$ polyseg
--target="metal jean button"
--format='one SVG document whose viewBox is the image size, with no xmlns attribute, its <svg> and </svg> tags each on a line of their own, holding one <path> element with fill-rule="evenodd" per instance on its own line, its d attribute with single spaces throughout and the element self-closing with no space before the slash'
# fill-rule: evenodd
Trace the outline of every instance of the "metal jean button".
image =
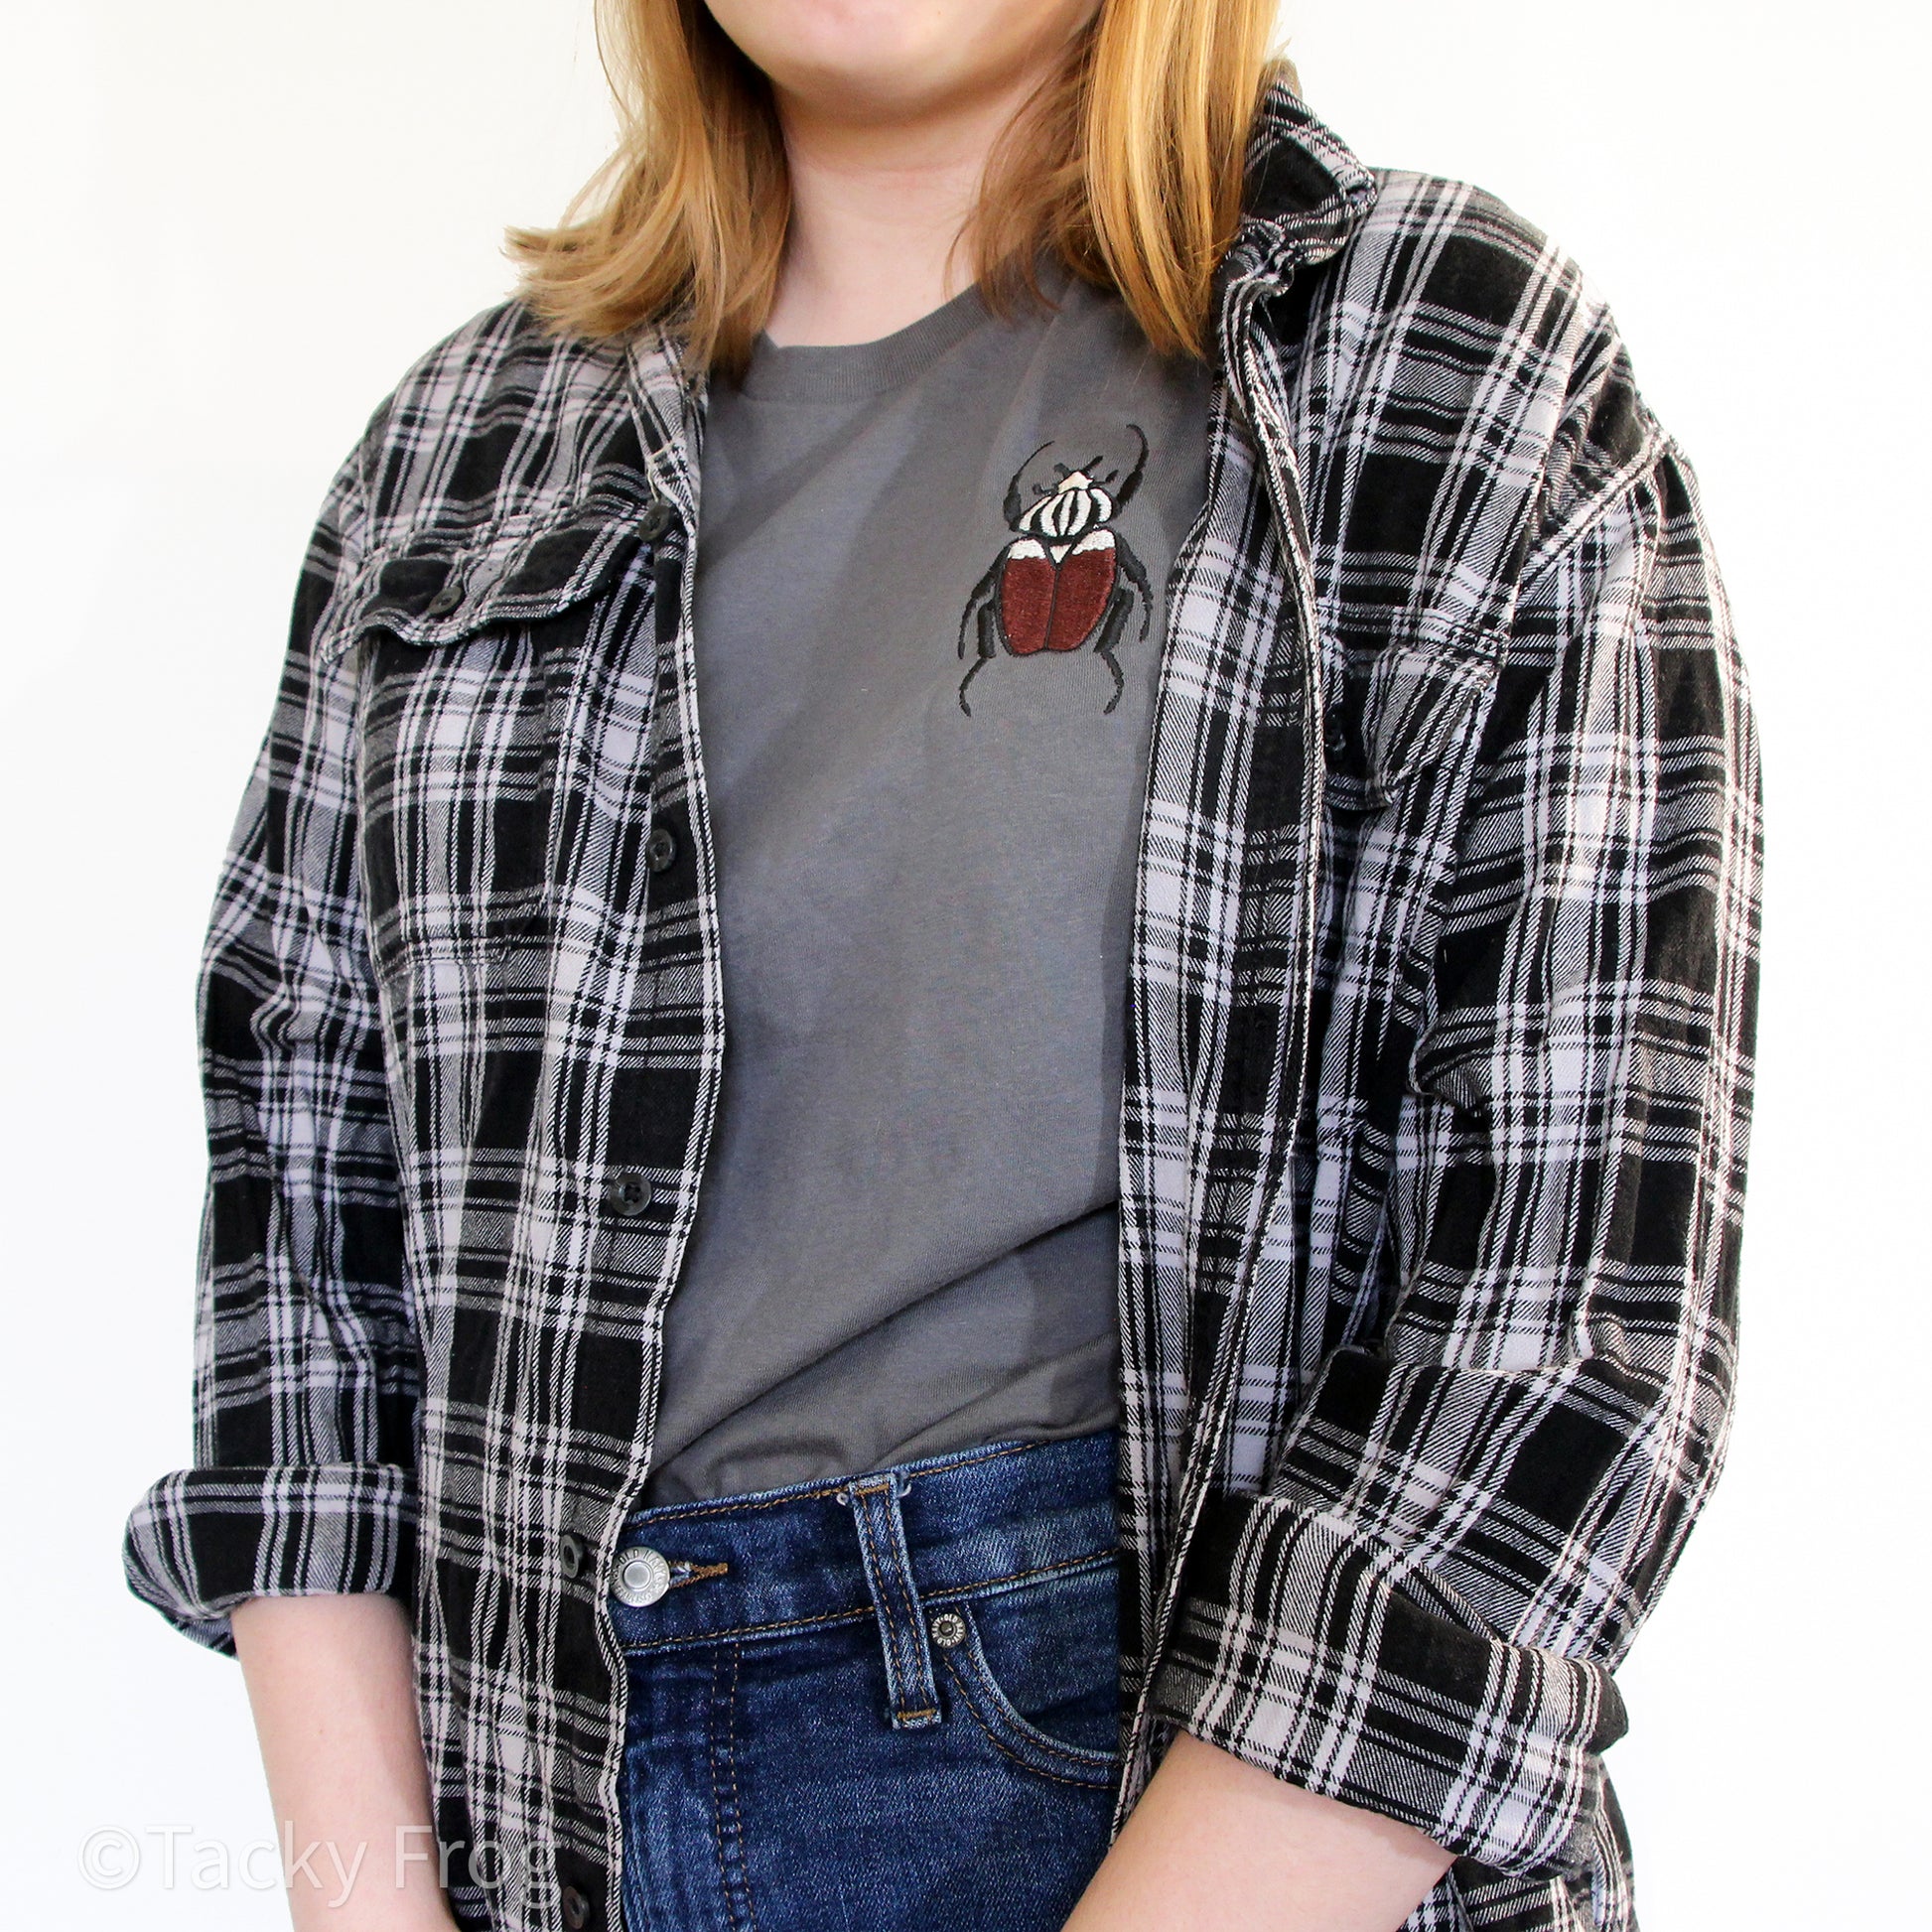
<svg viewBox="0 0 1932 1932">
<path fill-rule="evenodd" d="M 626 1552 L 618 1563 L 613 1591 L 621 1602 L 632 1607 L 644 1607 L 658 1600 L 670 1587 L 670 1567 L 667 1559 L 655 1549 L 640 1547 Z"/>
<path fill-rule="evenodd" d="M 929 1629 L 932 1640 L 943 1648 L 955 1647 L 963 1641 L 967 1633 L 966 1625 L 961 1615 L 953 1610 L 941 1610 L 930 1619 Z"/>
</svg>

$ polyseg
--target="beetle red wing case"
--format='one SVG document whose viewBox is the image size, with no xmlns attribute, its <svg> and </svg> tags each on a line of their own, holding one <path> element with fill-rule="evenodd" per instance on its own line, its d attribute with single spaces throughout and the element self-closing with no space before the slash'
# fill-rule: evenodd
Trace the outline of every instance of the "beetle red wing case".
<svg viewBox="0 0 1932 1932">
<path fill-rule="evenodd" d="M 1102 528 L 1083 538 L 1057 566 L 1052 610 L 1046 633 L 1046 648 L 1061 651 L 1078 650 L 1089 640 L 1105 614 L 1114 588 L 1117 569 L 1115 542 L 1111 532 Z"/>
<path fill-rule="evenodd" d="M 1112 533 L 1102 530 L 1091 533 L 1056 563 L 1038 541 L 1025 538 L 1010 546 L 1000 578 L 999 603 L 1001 625 L 1008 647 L 1016 656 L 1032 655 L 1043 650 L 1066 652 L 1078 650 L 1088 641 L 1105 613 L 1116 582 L 1117 562 Z"/>
<path fill-rule="evenodd" d="M 1047 646 L 1053 623 L 1057 570 L 1042 545 L 1027 537 L 1012 544 L 1007 551 L 999 582 L 999 616 L 1005 641 L 1014 655 L 1033 655 Z"/>
</svg>

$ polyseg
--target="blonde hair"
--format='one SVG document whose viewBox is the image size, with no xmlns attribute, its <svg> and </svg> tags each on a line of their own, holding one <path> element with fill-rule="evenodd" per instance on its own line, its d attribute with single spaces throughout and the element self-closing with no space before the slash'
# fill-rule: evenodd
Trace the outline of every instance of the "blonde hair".
<svg viewBox="0 0 1932 1932">
<path fill-rule="evenodd" d="M 1040 296 L 1035 264 L 1050 254 L 1083 279 L 1117 291 L 1152 345 L 1164 353 L 1203 354 L 1212 274 L 1238 223 L 1247 133 L 1263 88 L 1278 71 L 1295 87 L 1294 69 L 1272 54 L 1277 0 L 1104 0 L 1061 64 L 1015 118 L 989 162 L 969 233 L 977 281 L 997 311 Z M 507 248 L 522 269 L 522 295 L 555 328 L 596 338 L 616 338 L 653 321 L 670 323 L 697 365 L 740 369 L 770 311 L 789 217 L 791 190 L 770 86 L 719 28 L 702 0 L 599 0 L 599 40 L 619 108 L 621 143 L 554 229 L 512 229 Z"/>
</svg>

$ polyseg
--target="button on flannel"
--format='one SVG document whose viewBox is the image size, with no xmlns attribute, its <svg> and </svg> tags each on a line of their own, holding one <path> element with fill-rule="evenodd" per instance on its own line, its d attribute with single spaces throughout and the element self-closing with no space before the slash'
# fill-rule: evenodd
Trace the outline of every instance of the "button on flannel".
<svg viewBox="0 0 1932 1932">
<path fill-rule="evenodd" d="M 1722 1464 L 1728 1421 L 1756 971 L 1759 786 L 1747 693 L 1690 468 L 1639 397 L 1609 313 L 1572 262 L 1506 207 L 1457 183 L 1366 168 L 1280 85 L 1256 122 L 1245 218 L 1218 280 L 1207 507 L 1175 563 L 1140 852 L 1121 1145 L 1122 1768 L 1117 1827 L 1178 1725 L 1288 1779 L 1415 1825 L 1459 1856 L 1412 1929 L 1631 1926 L 1629 1855 L 1601 1756 L 1625 1722 L 1612 1677 Z M 482 315 L 408 373 L 335 482 L 308 553 L 275 715 L 234 830 L 199 986 L 211 1170 L 201 1271 L 195 1463 L 149 1491 L 127 1533 L 132 1587 L 203 1643 L 228 1647 L 228 1610 L 249 1594 L 393 1591 L 414 1614 L 424 1738 L 461 1918 L 510 1931 L 616 1924 L 623 1676 L 608 1609 L 620 1529 L 650 1465 L 662 1321 L 698 1197 L 725 1050 L 715 882 L 693 688 L 689 579 L 705 390 L 657 331 L 619 345 L 552 339 L 514 302 Z"/>
</svg>

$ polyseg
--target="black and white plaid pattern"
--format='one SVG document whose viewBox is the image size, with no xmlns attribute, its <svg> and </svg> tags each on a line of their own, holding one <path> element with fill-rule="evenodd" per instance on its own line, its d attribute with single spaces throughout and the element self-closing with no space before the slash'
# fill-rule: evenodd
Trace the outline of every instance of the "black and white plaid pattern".
<svg viewBox="0 0 1932 1932">
<path fill-rule="evenodd" d="M 1639 399 L 1609 315 L 1573 264 L 1516 215 L 1465 186 L 1367 169 L 1281 87 L 1257 122 L 1247 220 L 1220 276 L 1207 510 L 1176 560 L 1141 849 L 1122 1140 L 1123 1819 L 1178 1724 L 1293 1781 L 1414 1824 L 1460 1856 L 1412 1928 L 1630 1928 L 1629 1857 L 1600 1755 L 1624 1723 L 1612 1676 L 1722 1464 L 1729 1407 L 1756 968 L 1759 791 L 1748 696 L 1688 466 Z M 132 1586 L 195 1637 L 225 1648 L 228 1609 L 247 1594 L 389 1589 L 413 1607 L 426 1741 L 443 1836 L 487 1850 L 452 1894 L 466 1923 L 550 1932 L 571 1911 L 615 1927 L 622 1670 L 604 1603 L 620 1525 L 649 1465 L 662 1317 L 695 1207 L 725 1052 L 713 853 L 699 763 L 689 572 L 704 395 L 660 334 L 616 346 L 549 338 L 513 303 L 482 316 L 410 371 L 338 478 L 308 555 L 279 701 L 223 873 L 200 990 L 212 1168 L 203 1255 L 196 1465 L 155 1485 L 128 1530 Z"/>
</svg>

